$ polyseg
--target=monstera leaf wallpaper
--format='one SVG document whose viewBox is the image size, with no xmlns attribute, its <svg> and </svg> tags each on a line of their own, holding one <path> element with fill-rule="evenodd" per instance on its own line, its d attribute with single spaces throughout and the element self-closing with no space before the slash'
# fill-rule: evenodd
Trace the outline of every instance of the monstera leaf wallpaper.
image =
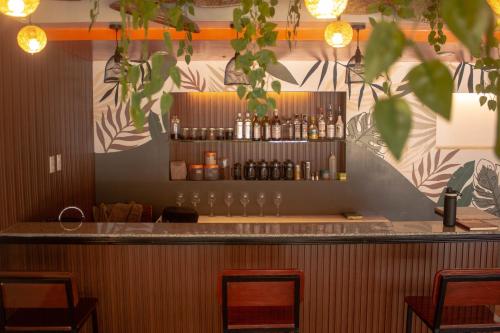
<svg viewBox="0 0 500 333">
<path fill-rule="evenodd" d="M 413 186 L 430 199 L 439 204 L 443 202 L 442 193 L 443 187 L 450 186 L 462 193 L 459 203 L 462 207 L 471 205 L 500 216 L 500 193 L 499 180 L 500 168 L 490 149 L 439 149 L 436 145 L 436 115 L 422 105 L 417 100 L 408 90 L 407 73 L 414 64 L 410 62 L 402 62 L 395 65 L 390 75 L 398 95 L 406 99 L 411 105 L 413 112 L 413 126 L 401 161 L 395 161 L 387 151 L 386 147 L 375 127 L 372 111 L 373 102 L 384 95 L 380 82 L 346 84 L 347 67 L 345 62 L 329 61 L 325 58 L 311 61 L 282 61 L 268 68 L 268 75 L 281 81 L 282 91 L 346 91 L 348 96 L 347 107 L 347 139 L 349 143 L 361 146 L 370 154 L 374 154 L 391 165 L 407 178 L 409 186 Z M 138 147 L 148 142 L 162 133 L 168 125 L 168 117 L 161 117 L 159 105 L 156 101 L 157 97 L 141 106 L 149 121 L 141 132 L 133 127 L 128 110 L 129 104 L 116 102 L 116 91 L 112 84 L 103 83 L 104 62 L 94 62 L 94 110 L 95 132 L 95 154 L 117 153 Z M 164 90 L 176 92 L 210 92 L 235 91 L 235 86 L 224 86 L 224 70 L 227 62 L 219 61 L 192 62 L 188 67 L 181 62 L 181 88 L 176 88 L 168 81 Z M 484 73 L 465 62 L 449 63 L 450 72 L 454 73 L 456 92 L 467 92 L 484 78 Z"/>
</svg>

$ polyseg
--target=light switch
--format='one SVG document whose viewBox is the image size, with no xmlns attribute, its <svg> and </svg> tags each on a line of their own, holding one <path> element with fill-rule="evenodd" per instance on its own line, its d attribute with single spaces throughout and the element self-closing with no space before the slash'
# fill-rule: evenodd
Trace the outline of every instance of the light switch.
<svg viewBox="0 0 500 333">
<path fill-rule="evenodd" d="M 62 169 L 62 156 L 61 154 L 57 154 L 56 157 L 56 169 L 57 171 L 61 171 Z"/>
<path fill-rule="evenodd" d="M 56 161 L 55 156 L 51 155 L 53 156 L 49 156 L 49 173 L 52 174 L 56 172 Z"/>
</svg>

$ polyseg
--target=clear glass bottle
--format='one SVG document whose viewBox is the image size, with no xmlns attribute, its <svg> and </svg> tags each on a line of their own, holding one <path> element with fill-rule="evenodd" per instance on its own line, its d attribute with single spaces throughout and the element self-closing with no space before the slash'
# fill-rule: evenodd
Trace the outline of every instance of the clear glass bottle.
<svg viewBox="0 0 500 333">
<path fill-rule="evenodd" d="M 321 106 L 319 109 L 318 128 L 318 135 L 319 139 L 325 139 L 326 137 L 326 123 L 324 114 L 324 110 Z"/>
<path fill-rule="evenodd" d="M 262 125 L 258 116 L 257 117 L 257 113 L 255 113 L 252 122 L 253 132 L 252 139 L 255 141 L 260 141 L 262 138 Z"/>
<path fill-rule="evenodd" d="M 301 120 L 298 114 L 295 114 L 294 120 L 293 123 L 293 139 L 296 140 L 301 140 L 302 133 L 301 126 Z"/>
<path fill-rule="evenodd" d="M 241 113 L 237 113 L 237 116 L 235 120 L 235 129 L 234 138 L 237 140 L 242 140 L 244 137 L 243 122 L 242 115 Z"/>
<path fill-rule="evenodd" d="M 301 130 L 302 132 L 301 136 L 301 140 L 307 140 L 308 138 L 308 116 L 306 115 L 302 115 L 302 119 Z"/>
<path fill-rule="evenodd" d="M 282 134 L 284 139 L 287 140 L 293 140 L 294 138 L 294 126 L 291 118 L 288 118 L 285 123 L 284 127 L 282 129 Z"/>
<path fill-rule="evenodd" d="M 328 116 L 328 118 L 326 124 L 326 139 L 331 140 L 333 140 L 335 137 L 335 125 L 333 117 L 333 114 L 329 113 Z"/>
<path fill-rule="evenodd" d="M 308 130 L 308 139 L 311 140 L 318 140 L 319 137 L 318 128 L 316 124 L 316 118 L 313 116 L 312 115 Z"/>
<path fill-rule="evenodd" d="M 282 136 L 281 120 L 279 118 L 278 111 L 276 108 L 274 111 L 274 115 L 271 124 L 271 134 L 272 140 L 281 140 Z"/>
<path fill-rule="evenodd" d="M 344 123 L 342 117 L 342 113 L 340 107 L 339 108 L 337 116 L 337 120 L 335 124 L 335 138 L 339 139 L 343 139 L 344 137 Z"/>
<path fill-rule="evenodd" d="M 170 127 L 170 131 L 171 135 L 170 135 L 172 140 L 179 140 L 180 138 L 181 133 L 180 120 L 178 116 L 174 115 L 171 119 Z"/>
<path fill-rule="evenodd" d="M 267 115 L 266 114 L 263 118 L 262 123 L 262 139 L 266 141 L 270 141 L 272 139 L 271 128 L 271 124 Z"/>
<path fill-rule="evenodd" d="M 245 116 L 245 118 L 243 122 L 243 129 L 244 127 L 243 134 L 243 139 L 247 140 L 251 140 L 252 138 L 252 121 L 250 117 L 250 113 L 247 112 Z"/>
</svg>

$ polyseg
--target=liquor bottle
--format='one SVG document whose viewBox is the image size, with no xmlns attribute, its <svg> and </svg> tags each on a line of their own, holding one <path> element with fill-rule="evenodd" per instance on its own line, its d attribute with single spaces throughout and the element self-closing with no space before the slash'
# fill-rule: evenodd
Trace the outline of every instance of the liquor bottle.
<svg viewBox="0 0 500 333">
<path fill-rule="evenodd" d="M 333 114 L 329 113 L 328 116 L 328 118 L 326 124 L 326 138 L 329 140 L 333 140 L 335 137 L 335 124 L 333 118 Z"/>
<path fill-rule="evenodd" d="M 174 115 L 171 120 L 170 133 L 171 131 L 171 139 L 176 140 L 180 139 L 180 120 L 178 116 Z"/>
<path fill-rule="evenodd" d="M 253 134 L 252 136 L 254 141 L 260 141 L 262 138 L 262 125 L 256 113 L 255 112 L 252 123 L 253 130 Z"/>
<path fill-rule="evenodd" d="M 308 138 L 308 120 L 307 115 L 302 115 L 302 122 L 301 127 L 302 131 L 301 138 L 303 140 L 307 140 Z"/>
<path fill-rule="evenodd" d="M 294 138 L 294 126 L 291 118 L 288 118 L 285 123 L 283 127 L 282 126 L 282 131 L 283 139 L 288 140 L 293 140 Z"/>
<path fill-rule="evenodd" d="M 251 140 L 252 138 L 252 121 L 250 117 L 250 113 L 247 112 L 244 119 L 243 124 L 244 132 L 243 130 L 245 140 Z"/>
<path fill-rule="evenodd" d="M 317 140 L 319 137 L 318 128 L 316 124 L 316 118 L 313 116 L 312 115 L 308 130 L 308 139 L 311 140 Z"/>
<path fill-rule="evenodd" d="M 235 139 L 240 140 L 242 140 L 244 137 L 244 131 L 243 127 L 244 127 L 243 121 L 241 113 L 237 113 L 237 116 L 235 122 L 235 136 L 234 134 Z"/>
<path fill-rule="evenodd" d="M 336 158 L 334 153 L 331 153 L 330 157 L 329 158 L 329 169 L 330 179 L 332 180 L 336 180 L 337 178 L 337 165 Z"/>
<path fill-rule="evenodd" d="M 327 108 L 327 113 L 326 111 L 327 116 L 335 114 L 334 113 L 332 104 L 329 104 Z"/>
<path fill-rule="evenodd" d="M 323 107 L 319 109 L 320 112 L 318 122 L 318 135 L 319 139 L 325 139 L 326 137 L 326 123 L 323 111 Z"/>
<path fill-rule="evenodd" d="M 282 133 L 281 122 L 278 115 L 278 111 L 276 108 L 274 111 L 274 115 L 271 124 L 271 132 L 272 140 L 281 140 L 282 136 Z"/>
<path fill-rule="evenodd" d="M 298 114 L 295 114 L 295 117 L 293 123 L 293 132 L 294 130 L 293 139 L 296 140 L 301 140 L 302 133 L 301 126 L 301 120 Z"/>
<path fill-rule="evenodd" d="M 263 118 L 262 123 L 262 139 L 266 141 L 270 141 L 272 137 L 271 134 L 271 123 L 270 123 L 267 115 L 266 114 Z"/>
<path fill-rule="evenodd" d="M 340 107 L 339 108 L 337 118 L 337 120 L 335 124 L 335 138 L 342 139 L 344 138 L 344 124 Z"/>
</svg>

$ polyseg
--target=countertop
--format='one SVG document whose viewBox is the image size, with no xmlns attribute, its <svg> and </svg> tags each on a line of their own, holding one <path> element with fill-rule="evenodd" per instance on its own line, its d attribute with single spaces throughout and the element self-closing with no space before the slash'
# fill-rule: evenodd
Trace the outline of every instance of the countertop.
<svg viewBox="0 0 500 333">
<path fill-rule="evenodd" d="M 441 221 L 383 222 L 363 222 L 355 223 L 351 222 L 323 223 L 210 223 L 188 224 L 164 223 L 84 223 L 76 230 L 70 231 L 63 229 L 59 223 L 26 222 L 18 223 L 0 232 L 0 244 L 13 243 L 58 243 L 93 244 L 98 243 L 119 244 L 291 244 L 340 243 L 390 243 L 468 241 L 500 241 L 500 231 L 467 231 L 459 227 L 444 228 Z M 500 227 L 500 219 L 492 219 L 487 221 Z M 65 223 L 66 228 L 75 228 L 78 224 Z"/>
</svg>

